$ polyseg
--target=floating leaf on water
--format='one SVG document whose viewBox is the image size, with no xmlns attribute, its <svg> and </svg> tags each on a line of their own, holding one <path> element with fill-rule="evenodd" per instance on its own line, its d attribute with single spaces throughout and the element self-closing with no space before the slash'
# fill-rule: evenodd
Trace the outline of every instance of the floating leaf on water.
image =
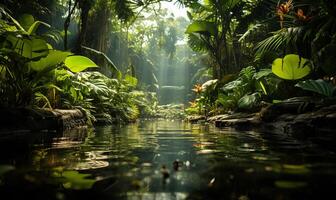
<svg viewBox="0 0 336 200">
<path fill-rule="evenodd" d="M 307 186 L 307 183 L 306 182 L 298 181 L 294 181 L 278 180 L 280 181 L 275 181 L 275 186 L 280 188 L 291 189 L 299 188 Z"/>
<path fill-rule="evenodd" d="M 66 171 L 62 173 L 62 177 L 65 178 L 65 182 L 63 184 L 64 187 L 68 189 L 74 189 L 78 190 L 85 189 L 90 189 L 92 186 L 96 181 L 97 180 L 88 178 L 90 175 L 91 174 L 82 174 L 76 171 Z"/>
</svg>

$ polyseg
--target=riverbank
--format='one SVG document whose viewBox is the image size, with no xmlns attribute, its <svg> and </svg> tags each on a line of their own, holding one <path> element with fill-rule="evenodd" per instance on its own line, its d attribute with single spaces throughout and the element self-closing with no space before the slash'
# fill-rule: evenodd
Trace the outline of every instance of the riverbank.
<svg viewBox="0 0 336 200">
<path fill-rule="evenodd" d="M 2 108 L 0 111 L 1 115 L 0 120 L 0 128 L 1 138 L 8 134 L 13 136 L 13 133 L 20 133 L 36 131 L 61 132 L 72 129 L 86 126 L 87 122 L 87 118 L 83 112 L 77 109 L 71 109 L 67 110 L 59 109 L 53 109 L 21 108 Z"/>
<path fill-rule="evenodd" d="M 258 112 L 251 113 L 239 112 L 214 116 L 206 118 L 203 116 L 188 116 L 187 121 L 194 123 L 201 121 L 205 121 L 213 124 L 219 128 L 223 128 L 230 127 L 239 130 L 253 130 L 266 133 L 270 132 L 289 135 L 289 134 L 298 139 L 303 140 L 311 140 L 314 142 L 335 150 L 336 137 L 334 133 L 336 129 L 336 105 L 333 101 L 319 100 L 313 100 L 307 101 L 306 99 L 294 98 L 275 104 L 270 104 L 266 105 Z"/>
</svg>

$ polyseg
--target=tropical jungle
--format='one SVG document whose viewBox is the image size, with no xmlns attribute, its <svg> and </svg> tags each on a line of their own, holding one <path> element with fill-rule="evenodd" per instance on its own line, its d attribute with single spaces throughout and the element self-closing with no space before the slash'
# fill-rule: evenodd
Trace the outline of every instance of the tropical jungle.
<svg viewBox="0 0 336 200">
<path fill-rule="evenodd" d="M 331 0 L 0 0 L 0 193 L 2 199 L 53 199 L 57 200 L 80 199 L 235 199 L 239 200 L 262 199 L 330 199 L 336 184 L 336 65 L 336 3 Z"/>
</svg>

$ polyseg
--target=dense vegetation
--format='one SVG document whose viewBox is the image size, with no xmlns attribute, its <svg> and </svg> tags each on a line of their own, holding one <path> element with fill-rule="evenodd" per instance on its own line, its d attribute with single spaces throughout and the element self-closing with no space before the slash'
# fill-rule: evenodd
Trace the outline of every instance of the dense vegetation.
<svg viewBox="0 0 336 200">
<path fill-rule="evenodd" d="M 188 8 L 188 19 L 182 17 L 176 18 L 159 7 L 160 0 L 130 0 L 126 1 L 114 0 L 35 0 L 31 1 L 3 0 L 0 7 L 0 77 L 0 107 L 11 108 L 23 107 L 56 108 L 77 108 L 83 111 L 91 122 L 101 119 L 109 122 L 118 121 L 133 121 L 141 116 L 150 117 L 157 116 L 158 104 L 191 102 L 191 106 L 187 109 L 187 114 L 200 114 L 213 115 L 238 110 L 251 111 L 258 110 L 262 101 L 272 103 L 296 96 L 324 96 L 329 98 L 333 96 L 334 87 L 335 63 L 334 53 L 336 45 L 336 8 L 333 2 L 325 0 L 314 1 L 310 0 L 285 1 L 263 0 L 202 0 L 175 0 L 176 5 Z"/>
<path fill-rule="evenodd" d="M 238 110 L 249 111 L 257 111 L 261 101 L 275 103 L 288 98 L 299 96 L 309 96 L 332 97 L 334 89 L 333 83 L 335 72 L 332 55 L 335 51 L 335 5 L 329 1 L 311 1 L 307 0 L 293 1 L 245 1 L 234 0 L 230 1 L 206 1 L 194 4 L 189 15 L 192 21 L 186 32 L 189 36 L 189 43 L 194 50 L 207 52 L 212 61 L 211 70 L 214 79 L 201 85 L 197 83 L 194 88 L 196 95 L 196 100 L 192 102 L 188 112 L 201 114 L 206 113 L 215 114 Z M 234 73 L 241 69 L 239 73 Z"/>
</svg>

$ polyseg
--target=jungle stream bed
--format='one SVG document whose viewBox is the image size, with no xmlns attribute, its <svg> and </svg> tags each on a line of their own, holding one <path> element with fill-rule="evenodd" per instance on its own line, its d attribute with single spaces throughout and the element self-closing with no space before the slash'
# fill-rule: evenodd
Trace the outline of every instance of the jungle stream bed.
<svg viewBox="0 0 336 200">
<path fill-rule="evenodd" d="M 336 184 L 336 153 L 315 145 L 308 141 L 298 141 L 286 135 L 259 133 L 251 131 L 240 132 L 230 129 L 217 129 L 209 125 L 189 124 L 181 121 L 151 120 L 143 120 L 139 122 L 124 126 L 111 126 L 97 127 L 86 132 L 74 131 L 59 135 L 47 133 L 42 133 L 36 138 L 31 140 L 29 145 L 19 145 L 15 146 L 7 142 L 1 144 L 0 181 L 0 189 L 1 199 L 164 199 L 310 199 L 319 199 L 332 198 Z"/>
</svg>

